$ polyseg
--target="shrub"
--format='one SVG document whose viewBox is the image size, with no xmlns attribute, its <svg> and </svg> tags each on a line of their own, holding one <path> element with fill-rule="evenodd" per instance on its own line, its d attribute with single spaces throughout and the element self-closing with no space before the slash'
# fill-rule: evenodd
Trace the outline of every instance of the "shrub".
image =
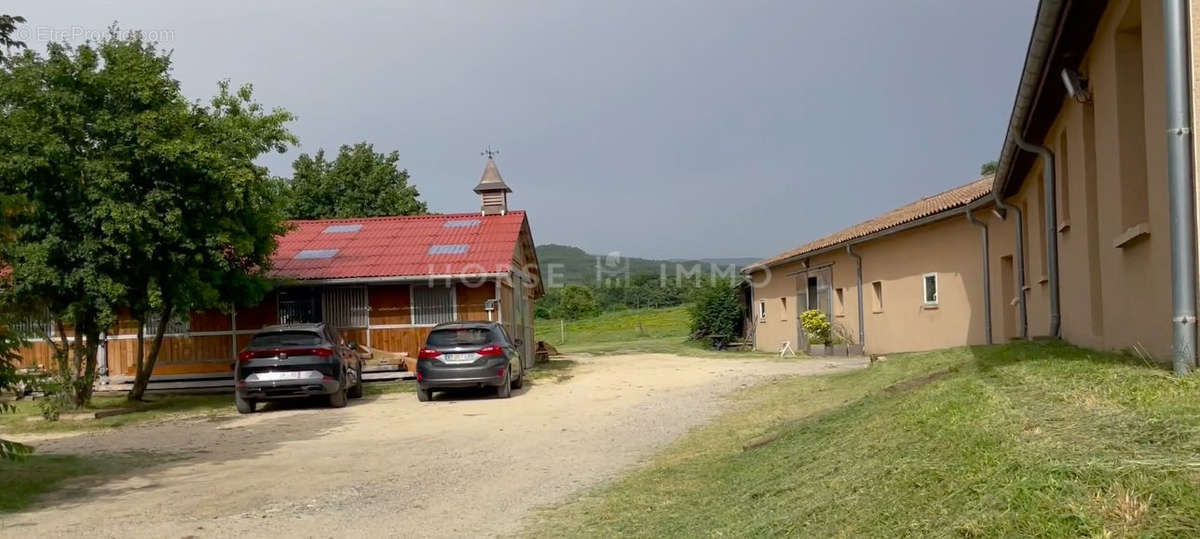
<svg viewBox="0 0 1200 539">
<path fill-rule="evenodd" d="M 808 336 L 811 344 L 825 344 L 830 342 L 831 330 L 831 326 L 824 312 L 819 310 L 809 310 L 802 313 L 801 318 L 801 325 Z"/>
<path fill-rule="evenodd" d="M 697 289 L 693 296 L 693 302 L 689 309 L 691 320 L 691 335 L 696 339 L 707 338 L 713 341 L 721 340 L 727 341 L 740 334 L 745 307 L 742 303 L 738 288 L 727 283 L 717 283 Z"/>
</svg>

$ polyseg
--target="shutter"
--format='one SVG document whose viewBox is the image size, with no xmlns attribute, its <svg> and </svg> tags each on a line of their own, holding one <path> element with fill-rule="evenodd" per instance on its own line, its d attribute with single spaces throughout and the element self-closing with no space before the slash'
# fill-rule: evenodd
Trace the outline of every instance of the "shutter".
<svg viewBox="0 0 1200 539">
<path fill-rule="evenodd" d="M 364 328 L 368 326 L 369 309 L 367 298 L 367 292 L 365 287 L 331 287 L 323 289 L 323 318 L 326 323 L 337 329 Z"/>
</svg>

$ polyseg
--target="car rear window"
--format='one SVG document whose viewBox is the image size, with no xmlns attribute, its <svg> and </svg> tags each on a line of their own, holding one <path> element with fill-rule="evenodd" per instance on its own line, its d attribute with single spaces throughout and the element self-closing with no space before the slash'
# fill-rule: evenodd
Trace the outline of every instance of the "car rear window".
<svg viewBox="0 0 1200 539">
<path fill-rule="evenodd" d="M 297 346 L 317 346 L 322 344 L 323 340 L 319 333 L 308 331 L 283 331 L 255 335 L 251 341 L 250 346 L 255 347 L 274 347 Z"/>
<path fill-rule="evenodd" d="M 443 329 L 432 331 L 427 340 L 427 345 L 434 348 L 445 347 L 468 346 L 482 345 L 491 342 L 492 338 L 492 333 L 490 329 L 484 328 L 461 328 L 457 329 Z"/>
</svg>

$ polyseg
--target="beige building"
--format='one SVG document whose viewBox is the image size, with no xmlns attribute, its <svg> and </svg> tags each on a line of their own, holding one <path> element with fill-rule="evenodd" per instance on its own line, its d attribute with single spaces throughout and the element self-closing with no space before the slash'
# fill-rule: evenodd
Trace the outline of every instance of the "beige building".
<svg viewBox="0 0 1200 539">
<path fill-rule="evenodd" d="M 1039 7 L 996 176 L 927 199 L 746 268 L 753 287 L 757 349 L 777 351 L 781 341 L 798 342 L 797 306 L 824 309 L 853 336 L 858 337 L 857 261 L 848 255 L 847 245 L 862 256 L 863 341 L 868 352 L 909 351 L 1029 337 L 1058 336 L 1084 347 L 1135 351 L 1188 368 L 1195 365 L 1196 193 L 1193 177 L 1196 155 L 1191 132 L 1200 76 L 1193 50 L 1200 42 L 1194 28 L 1200 26 L 1200 11 L 1182 0 L 1119 0 L 1107 2 L 1041 1 Z M 936 301 L 929 302 L 930 286 L 936 286 Z M 810 299 L 815 274 L 817 302 Z M 968 209 L 978 224 L 966 222 Z"/>
</svg>

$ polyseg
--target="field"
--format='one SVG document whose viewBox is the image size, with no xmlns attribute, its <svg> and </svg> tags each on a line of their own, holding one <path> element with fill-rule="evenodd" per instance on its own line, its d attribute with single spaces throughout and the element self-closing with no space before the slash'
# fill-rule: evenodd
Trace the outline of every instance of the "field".
<svg viewBox="0 0 1200 539">
<path fill-rule="evenodd" d="M 689 340 L 689 318 L 686 305 L 660 309 L 624 310 L 604 313 L 594 318 L 572 321 L 565 321 L 541 319 L 535 320 L 535 340 L 548 342 L 565 353 L 610 354 L 641 353 L 673 353 L 681 355 L 707 357 L 728 357 L 736 355 L 771 356 L 772 354 L 733 351 L 715 352 L 706 347 L 704 343 Z"/>
<path fill-rule="evenodd" d="M 1086 351 L 1060 344 L 1019 344 L 896 356 L 865 371 L 814 378 L 792 378 L 742 392 L 734 411 L 684 438 L 643 469 L 565 506 L 546 511 L 533 532 L 541 536 L 898 536 L 1200 536 L 1200 377 L 1180 379 L 1122 356 Z"/>
</svg>

